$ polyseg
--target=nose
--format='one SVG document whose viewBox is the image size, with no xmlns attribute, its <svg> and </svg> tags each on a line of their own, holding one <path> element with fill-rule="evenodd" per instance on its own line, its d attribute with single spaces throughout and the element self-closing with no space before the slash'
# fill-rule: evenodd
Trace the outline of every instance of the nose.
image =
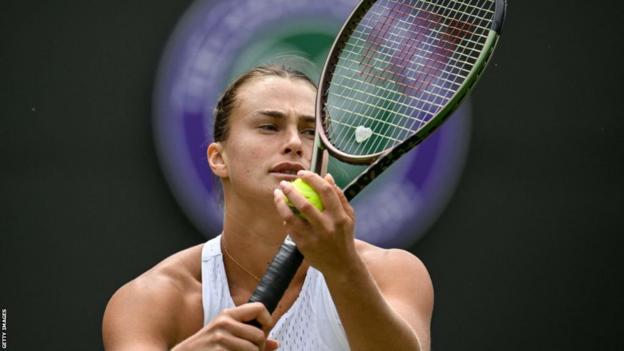
<svg viewBox="0 0 624 351">
<path fill-rule="evenodd" d="M 302 158 L 303 154 L 303 146 L 301 137 L 298 129 L 296 126 L 292 128 L 288 128 L 285 138 L 287 138 L 283 147 L 283 154 L 287 155 L 289 154 L 293 154 Z"/>
</svg>

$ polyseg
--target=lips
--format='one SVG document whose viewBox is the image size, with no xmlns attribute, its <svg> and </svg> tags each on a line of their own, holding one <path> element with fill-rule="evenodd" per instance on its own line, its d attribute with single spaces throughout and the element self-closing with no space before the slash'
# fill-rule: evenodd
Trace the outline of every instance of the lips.
<svg viewBox="0 0 624 351">
<path fill-rule="evenodd" d="M 274 166 L 270 171 L 270 173 L 275 173 L 289 175 L 296 175 L 297 171 L 304 170 L 304 168 L 301 164 L 297 163 L 287 162 L 283 162 Z"/>
</svg>

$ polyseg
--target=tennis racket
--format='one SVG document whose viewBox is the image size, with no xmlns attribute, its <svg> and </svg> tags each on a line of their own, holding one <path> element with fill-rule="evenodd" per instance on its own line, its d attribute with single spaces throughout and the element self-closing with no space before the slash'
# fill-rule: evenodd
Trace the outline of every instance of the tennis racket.
<svg viewBox="0 0 624 351">
<path fill-rule="evenodd" d="M 326 173 L 328 153 L 346 163 L 371 165 L 342 190 L 349 201 L 401 156 L 424 140 L 456 109 L 472 89 L 484 70 L 498 41 L 505 15 L 506 0 L 364 0 L 356 7 L 337 36 L 324 67 L 319 86 L 316 104 L 317 130 L 311 169 L 322 176 Z M 287 238 L 248 302 L 262 302 L 272 313 L 302 261 L 303 257 L 293 242 Z"/>
</svg>

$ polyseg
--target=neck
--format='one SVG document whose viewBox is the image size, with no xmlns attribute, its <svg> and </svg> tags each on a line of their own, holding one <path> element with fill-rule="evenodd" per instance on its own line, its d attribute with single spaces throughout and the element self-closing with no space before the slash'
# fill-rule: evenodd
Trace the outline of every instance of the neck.
<svg viewBox="0 0 624 351">
<path fill-rule="evenodd" d="M 283 222 L 276 211 L 271 196 L 269 201 L 263 201 L 244 199 L 238 199 L 226 194 L 225 199 L 224 222 L 222 243 L 222 251 L 226 251 L 231 257 L 224 256 L 225 267 L 232 296 L 241 296 L 245 301 L 259 283 L 254 277 L 262 277 L 281 246 L 287 234 L 283 226 Z M 293 280 L 293 286 L 298 287 L 302 285 L 307 267 L 304 263 Z"/>
<path fill-rule="evenodd" d="M 264 202 L 234 199 L 226 197 L 225 202 L 223 235 L 225 236 L 228 243 L 228 249 L 230 253 L 241 252 L 248 258 L 252 260 L 255 265 L 260 265 L 271 259 L 280 247 L 287 234 L 283 226 L 283 222 L 275 209 L 272 201 Z"/>
</svg>

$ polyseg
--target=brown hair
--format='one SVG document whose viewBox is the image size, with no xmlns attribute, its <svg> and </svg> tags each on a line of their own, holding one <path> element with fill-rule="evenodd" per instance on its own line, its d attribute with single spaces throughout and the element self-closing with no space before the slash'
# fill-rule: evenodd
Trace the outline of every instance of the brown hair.
<svg viewBox="0 0 624 351">
<path fill-rule="evenodd" d="M 299 71 L 283 65 L 267 65 L 265 66 L 259 66 L 249 71 L 240 77 L 228 87 L 220 98 L 214 110 L 214 116 L 213 139 L 216 142 L 221 142 L 226 140 L 229 135 L 229 118 L 236 102 L 236 98 L 239 88 L 254 78 L 274 76 L 289 79 L 299 79 L 309 83 L 316 88 L 316 84 L 306 75 Z"/>
</svg>

